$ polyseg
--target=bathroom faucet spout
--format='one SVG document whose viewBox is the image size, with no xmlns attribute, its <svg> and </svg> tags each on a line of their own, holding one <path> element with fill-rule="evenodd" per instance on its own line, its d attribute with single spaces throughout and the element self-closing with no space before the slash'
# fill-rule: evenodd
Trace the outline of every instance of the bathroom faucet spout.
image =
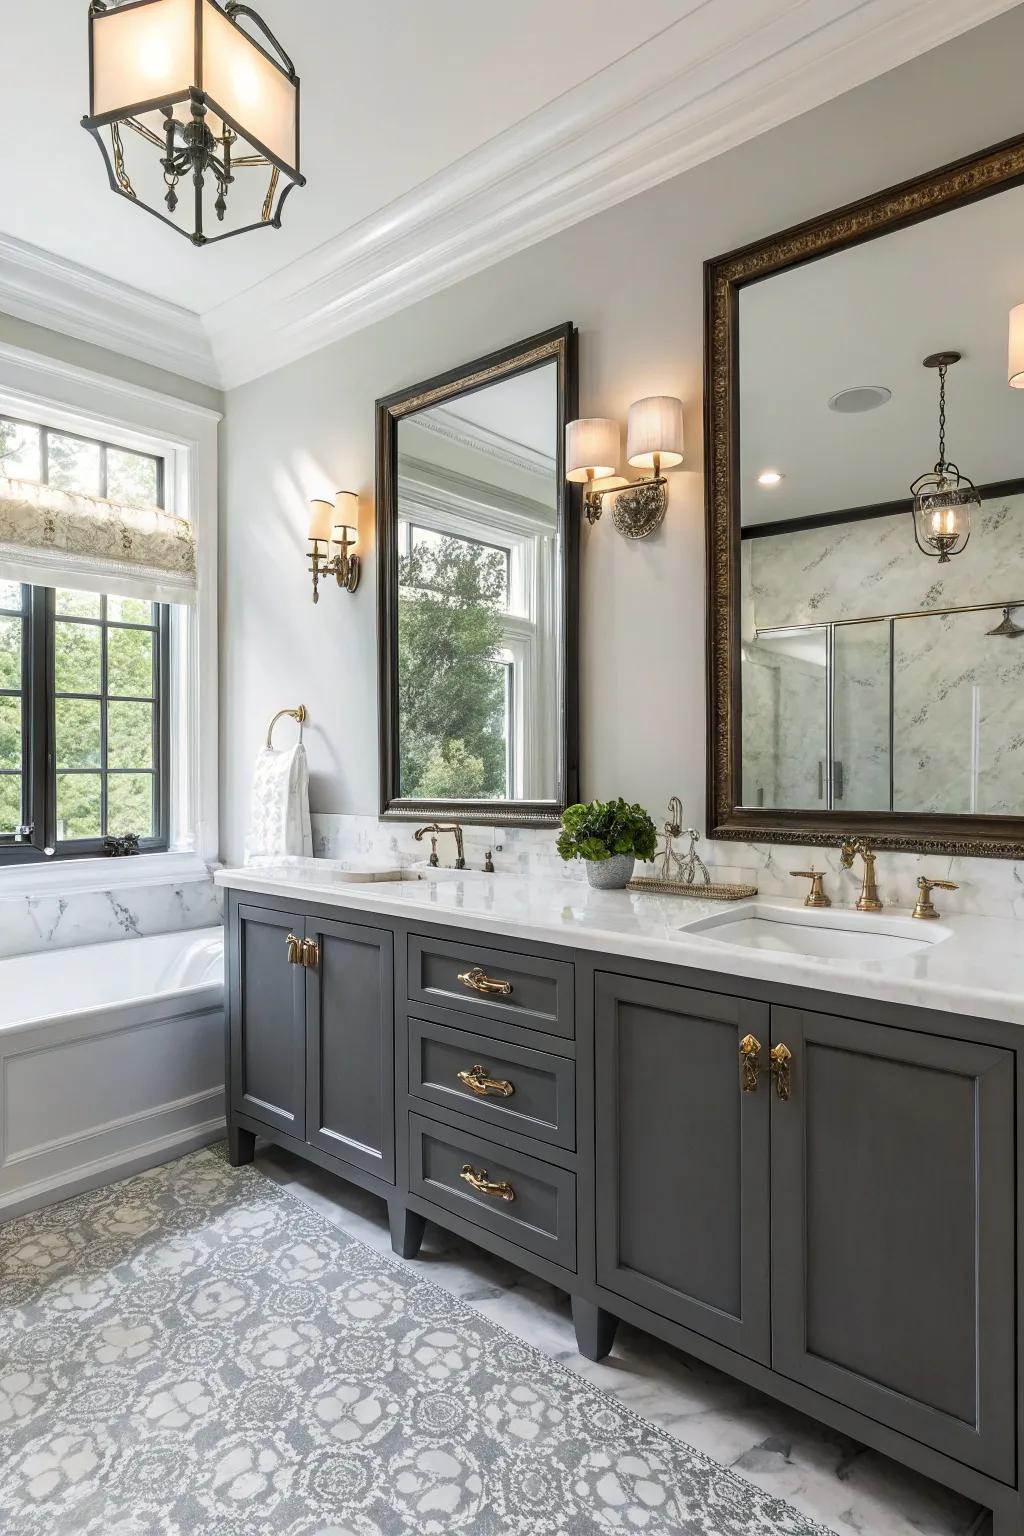
<svg viewBox="0 0 1024 1536">
<path fill-rule="evenodd" d="M 859 855 L 863 862 L 863 877 L 861 893 L 856 905 L 857 910 L 863 912 L 877 912 L 883 910 L 883 903 L 879 898 L 875 875 L 876 853 L 863 839 L 845 839 L 841 846 L 840 855 L 843 868 L 848 869 L 852 868 L 855 857 Z"/>
</svg>

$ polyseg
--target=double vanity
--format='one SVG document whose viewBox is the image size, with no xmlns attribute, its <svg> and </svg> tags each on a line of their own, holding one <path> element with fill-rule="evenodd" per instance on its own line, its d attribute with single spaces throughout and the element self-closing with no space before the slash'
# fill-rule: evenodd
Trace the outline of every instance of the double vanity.
<svg viewBox="0 0 1024 1536">
<path fill-rule="evenodd" d="M 925 922 L 903 914 L 807 909 L 800 899 L 715 903 L 656 894 L 591 890 L 585 883 L 450 871 L 351 871 L 322 859 L 218 873 L 229 894 L 229 1123 L 232 1161 L 251 1160 L 257 1135 L 290 1149 L 387 1200 L 395 1251 L 414 1259 L 427 1218 L 542 1276 L 571 1295 L 580 1351 L 600 1359 L 623 1318 L 994 1509 L 996 1536 L 1018 1530 L 1018 1255 L 1024 1136 L 1018 1108 L 1024 1057 L 1024 933 L 1019 922 L 964 916 Z"/>
</svg>

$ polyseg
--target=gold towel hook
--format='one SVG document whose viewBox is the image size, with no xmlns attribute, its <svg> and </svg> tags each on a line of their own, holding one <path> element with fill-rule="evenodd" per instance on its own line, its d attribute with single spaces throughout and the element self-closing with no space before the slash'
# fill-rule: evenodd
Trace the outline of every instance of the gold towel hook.
<svg viewBox="0 0 1024 1536">
<path fill-rule="evenodd" d="M 268 728 L 266 743 L 267 750 L 273 750 L 273 734 L 274 728 L 280 718 L 287 717 L 293 718 L 298 723 L 300 730 L 300 743 L 302 739 L 302 728 L 307 718 L 307 713 L 305 705 L 300 705 L 295 709 L 281 709 L 272 719 Z"/>
</svg>

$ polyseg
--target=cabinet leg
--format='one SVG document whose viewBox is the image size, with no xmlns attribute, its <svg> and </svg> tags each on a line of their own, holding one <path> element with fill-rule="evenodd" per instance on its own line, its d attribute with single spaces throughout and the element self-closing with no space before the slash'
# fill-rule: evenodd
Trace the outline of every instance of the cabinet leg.
<svg viewBox="0 0 1024 1536">
<path fill-rule="evenodd" d="M 581 1297 L 573 1295 L 571 1299 L 573 1320 L 579 1353 L 591 1361 L 598 1361 L 606 1357 L 611 1351 L 619 1321 L 614 1314 Z"/>
<path fill-rule="evenodd" d="M 251 1163 L 254 1159 L 256 1138 L 255 1134 L 234 1124 L 228 1124 L 228 1155 L 231 1166 L 238 1167 Z"/>
<path fill-rule="evenodd" d="M 399 1256 L 406 1259 L 414 1259 L 418 1255 L 425 1231 L 426 1218 L 409 1210 L 397 1201 L 389 1204 L 389 1219 L 392 1249 Z"/>
</svg>

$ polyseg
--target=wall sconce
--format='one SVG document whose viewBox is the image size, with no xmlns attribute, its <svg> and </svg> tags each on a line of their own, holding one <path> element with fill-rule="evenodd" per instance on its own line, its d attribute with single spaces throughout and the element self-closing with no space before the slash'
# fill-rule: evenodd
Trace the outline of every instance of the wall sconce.
<svg viewBox="0 0 1024 1536">
<path fill-rule="evenodd" d="M 343 491 L 337 493 L 334 503 L 322 500 L 312 500 L 308 538 L 312 547 L 310 553 L 314 604 L 319 602 L 319 582 L 322 577 L 335 576 L 338 587 L 352 593 L 358 588 L 360 575 L 360 557 L 350 552 L 358 540 L 359 520 L 359 502 L 356 493 Z M 338 546 L 337 553 L 331 556 L 330 549 L 332 542 Z"/>
<path fill-rule="evenodd" d="M 667 481 L 662 471 L 683 462 L 683 403 L 675 397 L 653 396 L 634 402 L 629 409 L 627 436 L 627 461 L 633 469 L 651 469 L 652 477 L 598 487 L 595 482 L 614 476 L 621 456 L 621 429 L 618 422 L 605 418 L 587 418 L 568 423 L 566 431 L 566 477 L 569 482 L 585 484 L 584 513 L 591 526 L 602 516 L 604 495 L 615 496 L 612 512 L 613 523 L 623 536 L 635 539 L 648 536 L 662 524 L 667 508 Z"/>
</svg>

